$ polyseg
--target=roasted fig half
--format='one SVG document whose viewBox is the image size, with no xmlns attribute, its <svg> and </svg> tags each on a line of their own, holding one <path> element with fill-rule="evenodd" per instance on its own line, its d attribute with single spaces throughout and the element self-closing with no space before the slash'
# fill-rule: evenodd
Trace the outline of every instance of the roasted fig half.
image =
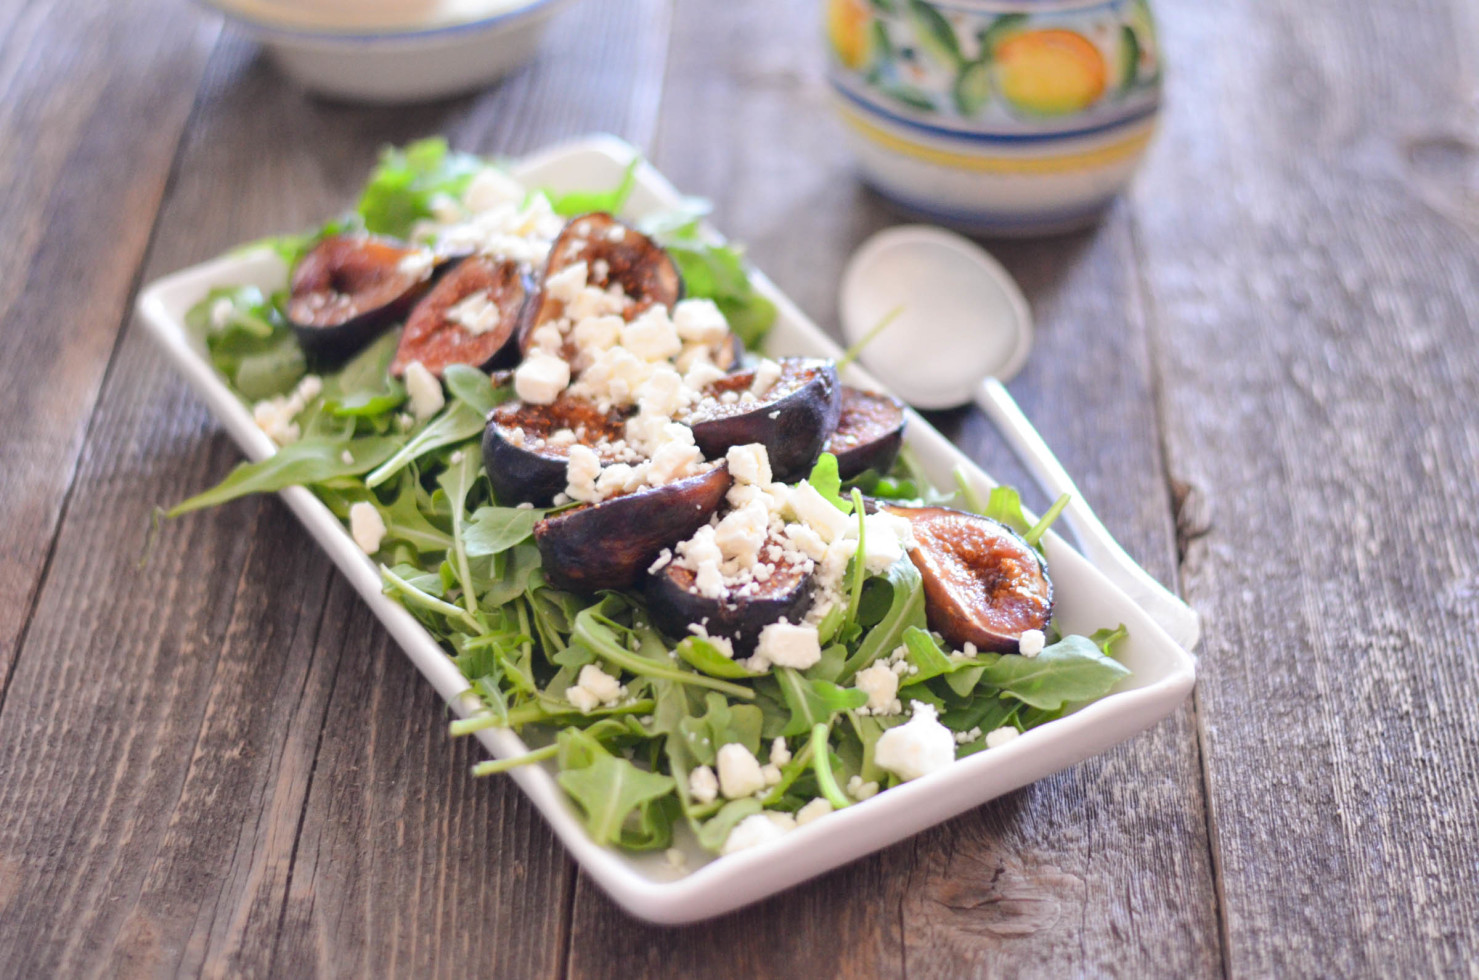
<svg viewBox="0 0 1479 980">
<path fill-rule="evenodd" d="M 669 563 L 648 575 L 645 590 L 654 624 L 670 637 L 681 639 L 689 634 L 689 624 L 703 624 L 709 636 L 730 638 L 736 652 L 747 655 L 753 651 L 762 629 L 784 617 L 793 622 L 800 622 L 813 602 L 813 575 L 801 566 L 782 559 L 773 563 L 770 577 L 764 583 L 756 582 L 747 594 L 721 599 L 710 598 L 697 591 L 695 571 Z"/>
<path fill-rule="evenodd" d="M 345 235 L 325 237 L 300 260 L 292 275 L 286 316 L 304 350 L 321 357 L 336 359 L 348 357 L 405 314 L 426 289 L 432 277 L 434 261 L 419 261 L 423 251 L 392 239 L 365 235 Z"/>
<path fill-rule="evenodd" d="M 557 588 L 584 593 L 634 586 L 663 549 L 692 535 L 719 507 L 732 483 L 726 466 L 722 464 L 710 470 L 675 482 L 567 510 L 537 522 L 533 533 L 548 581 Z"/>
<path fill-rule="evenodd" d="M 444 275 L 412 309 L 389 370 L 399 378 L 410 363 L 417 361 L 438 378 L 450 364 L 463 364 L 486 369 L 507 366 L 518 357 L 516 334 L 529 290 L 524 274 L 516 262 L 475 254 L 460 261 Z"/>
<path fill-rule="evenodd" d="M 629 301 L 623 313 L 628 321 L 657 304 L 670 308 L 683 296 L 683 283 L 676 265 L 666 251 L 653 240 L 604 213 L 592 213 L 572 219 L 552 245 L 541 282 L 578 262 L 585 261 L 587 268 L 587 284 L 605 289 L 618 284 Z M 521 344 L 526 351 L 535 329 L 564 315 L 564 303 L 542 288 L 521 329 Z"/>
<path fill-rule="evenodd" d="M 901 447 L 906 421 L 903 403 L 891 396 L 844 386 L 841 392 L 839 419 L 825 449 L 837 458 L 841 479 L 851 479 L 870 469 L 882 474 L 889 471 Z"/>
<path fill-rule="evenodd" d="M 490 414 L 482 442 L 485 467 L 498 502 L 509 506 L 525 501 L 545 507 L 566 487 L 570 448 L 577 442 L 591 447 L 604 462 L 636 462 L 635 454 L 624 446 L 624 418 L 618 413 L 603 413 L 590 403 L 564 394 L 551 405 L 531 405 L 516 401 L 497 406 Z"/>
<path fill-rule="evenodd" d="M 705 388 L 705 397 L 681 419 L 693 429 L 695 441 L 708 459 L 722 458 L 731 446 L 758 443 L 765 444 L 776 480 L 790 482 L 807 475 L 836 427 L 840 410 L 840 387 L 832 362 L 802 358 L 781 358 L 779 377 L 761 392 L 753 392 L 759 367 L 730 374 Z"/>
<path fill-rule="evenodd" d="M 1016 653 L 1021 634 L 1028 629 L 1046 630 L 1052 615 L 1053 589 L 1043 558 L 1014 531 L 995 520 L 950 509 L 886 506 L 881 509 L 910 520 L 916 545 L 908 554 L 922 575 L 929 626 L 958 648 L 969 642 L 985 652 Z"/>
</svg>

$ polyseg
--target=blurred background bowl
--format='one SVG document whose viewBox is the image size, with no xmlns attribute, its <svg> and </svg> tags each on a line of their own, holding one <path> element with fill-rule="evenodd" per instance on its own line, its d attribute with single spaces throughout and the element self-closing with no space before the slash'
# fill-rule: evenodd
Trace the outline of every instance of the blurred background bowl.
<svg viewBox="0 0 1479 980">
<path fill-rule="evenodd" d="M 1036 235 L 1066 231 L 1092 223 L 1130 180 L 1153 135 L 1160 104 L 1162 73 L 1153 20 L 1146 0 L 825 0 L 831 82 L 836 104 L 866 181 L 907 210 L 942 224 L 985 235 Z"/>
<path fill-rule="evenodd" d="M 569 0 L 315 0 L 201 0 L 239 25 L 263 44 L 284 73 L 315 93 L 354 102 L 399 103 L 431 100 L 467 92 L 491 83 L 533 59 L 550 18 Z"/>
</svg>

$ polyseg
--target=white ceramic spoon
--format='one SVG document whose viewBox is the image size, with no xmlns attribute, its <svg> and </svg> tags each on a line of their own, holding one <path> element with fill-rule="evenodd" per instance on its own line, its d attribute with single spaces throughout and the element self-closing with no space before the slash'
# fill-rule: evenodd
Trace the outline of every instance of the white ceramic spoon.
<svg viewBox="0 0 1479 980">
<path fill-rule="evenodd" d="M 1002 384 L 1020 369 L 1032 345 L 1032 319 L 1026 300 L 1007 272 L 981 248 L 961 236 L 930 226 L 898 226 L 875 235 L 853 256 L 842 281 L 840 303 L 843 328 L 852 343 L 860 339 L 895 309 L 898 318 L 864 347 L 859 359 L 900 397 L 922 409 L 943 409 L 975 400 L 989 416 L 1050 498 L 1071 495 L 1063 515 L 1078 540 L 1082 553 L 1186 649 L 1194 649 L 1201 631 L 1198 614 L 1141 568 L 1108 533 L 1065 470 Z"/>
</svg>

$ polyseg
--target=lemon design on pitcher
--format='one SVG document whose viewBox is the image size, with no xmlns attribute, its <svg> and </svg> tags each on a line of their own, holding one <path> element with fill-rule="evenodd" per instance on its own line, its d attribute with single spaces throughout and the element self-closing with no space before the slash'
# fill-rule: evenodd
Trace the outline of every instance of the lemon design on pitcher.
<svg viewBox="0 0 1479 980">
<path fill-rule="evenodd" d="M 1082 111 L 1097 102 L 1106 91 L 1109 73 L 1104 57 L 1096 46 L 1081 34 L 1060 28 L 1044 28 L 1013 33 L 997 41 L 992 52 L 998 89 L 1009 105 L 1020 112 L 1037 116 L 1060 116 Z"/>
<path fill-rule="evenodd" d="M 830 42 L 841 63 L 850 70 L 860 70 L 868 65 L 872 59 L 872 36 L 870 30 L 872 15 L 864 0 L 829 0 L 826 16 L 827 31 Z"/>
</svg>

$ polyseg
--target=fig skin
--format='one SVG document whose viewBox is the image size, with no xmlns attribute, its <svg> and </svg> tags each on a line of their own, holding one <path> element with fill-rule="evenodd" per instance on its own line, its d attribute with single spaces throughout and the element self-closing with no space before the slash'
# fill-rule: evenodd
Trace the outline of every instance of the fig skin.
<svg viewBox="0 0 1479 980">
<path fill-rule="evenodd" d="M 520 347 L 526 354 L 535 329 L 562 316 L 565 304 L 545 294 L 541 284 L 549 277 L 580 261 L 587 262 L 587 284 L 604 288 L 618 283 L 631 301 L 623 316 L 630 321 L 653 306 L 662 305 L 670 310 L 683 296 L 683 281 L 675 263 L 663 248 L 646 236 L 605 213 L 596 212 L 573 218 L 552 245 L 540 282 L 541 287 L 520 328 Z M 597 262 L 605 262 L 604 269 L 598 270 Z"/>
<path fill-rule="evenodd" d="M 610 449 L 610 445 L 624 439 L 624 418 L 618 412 L 602 413 L 588 402 L 562 394 L 553 404 L 545 406 L 508 402 L 498 406 L 490 413 L 482 444 L 485 468 L 497 500 L 506 507 L 525 501 L 541 507 L 548 506 L 566 487 L 570 447 L 551 444 L 545 441 L 557 431 L 568 428 L 577 433 L 578 441 L 595 449 L 602 462 L 635 461 L 617 457 Z M 521 446 L 512 435 L 514 428 L 523 430 L 525 437 Z"/>
<path fill-rule="evenodd" d="M 853 479 L 869 469 L 884 475 L 890 470 L 902 445 L 907 419 L 903 402 L 889 395 L 843 386 L 839 419 L 825 450 L 837 458 L 840 477 L 844 480 Z"/>
<path fill-rule="evenodd" d="M 516 262 L 475 254 L 457 261 L 411 310 L 389 373 L 400 378 L 411 362 L 417 361 L 438 378 L 450 364 L 464 364 L 487 370 L 511 365 L 518 357 L 516 333 L 532 286 Z M 482 292 L 497 310 L 498 321 L 488 330 L 478 335 L 448 318 L 448 311 L 468 298 Z"/>
<path fill-rule="evenodd" d="M 302 257 L 292 273 L 286 316 L 302 347 L 311 354 L 335 360 L 349 357 L 402 317 L 428 288 L 432 277 L 432 263 L 409 272 L 401 268 L 402 261 L 420 250 L 394 239 L 367 235 L 327 236 Z"/>
<path fill-rule="evenodd" d="M 670 563 L 648 575 L 644 590 L 654 624 L 670 638 L 680 639 L 690 634 L 689 624 L 703 624 L 709 636 L 730 638 L 736 654 L 751 654 L 764 627 L 785 618 L 794 623 L 802 620 L 814 600 L 814 574 L 783 560 L 775 563 L 773 576 L 761 585 L 759 594 L 727 600 L 708 598 L 694 591 L 695 573 Z"/>
<path fill-rule="evenodd" d="M 748 392 L 755 378 L 755 368 L 734 373 L 705 388 L 705 398 L 683 419 L 692 428 L 696 443 L 708 459 L 723 458 L 731 446 L 760 443 L 766 446 L 775 480 L 791 483 L 808 475 L 836 426 L 840 412 L 840 387 L 834 366 L 830 361 L 802 358 L 780 358 L 781 378 L 755 402 L 724 405 L 716 399 L 725 392 Z"/>
<path fill-rule="evenodd" d="M 916 508 L 887 505 L 880 509 L 910 520 L 916 544 L 908 554 L 923 578 L 928 625 L 958 650 L 969 641 L 979 650 L 1001 653 L 1018 653 L 1021 634 L 1028 629 L 1047 630 L 1053 609 L 1053 587 L 1042 556 L 1009 527 L 989 518 L 945 508 Z"/>
<path fill-rule="evenodd" d="M 635 585 L 664 548 L 690 536 L 716 512 L 733 482 L 726 465 L 722 464 L 710 470 L 675 482 L 567 510 L 537 522 L 533 533 L 549 583 L 557 588 L 587 594 L 604 589 L 628 588 Z"/>
</svg>

